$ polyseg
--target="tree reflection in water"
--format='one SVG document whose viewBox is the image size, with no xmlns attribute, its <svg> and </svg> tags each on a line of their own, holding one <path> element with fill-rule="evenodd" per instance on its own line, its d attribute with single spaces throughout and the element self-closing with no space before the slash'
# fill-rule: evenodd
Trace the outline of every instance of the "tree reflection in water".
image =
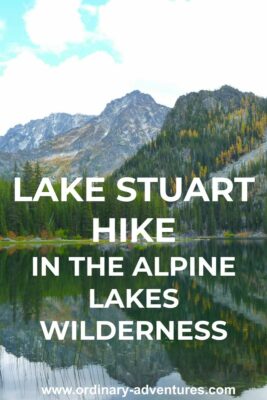
<svg viewBox="0 0 267 400">
<path fill-rule="evenodd" d="M 239 395 L 249 388 L 263 387 L 267 382 L 267 315 L 266 310 L 267 296 L 267 250 L 264 241 L 234 242 L 209 241 L 173 246 L 139 248 L 86 246 L 78 248 L 72 247 L 46 247 L 21 250 L 10 249 L 0 252 L 0 345 L 2 345 L 1 368 L 3 380 L 6 376 L 6 360 L 11 357 L 17 361 L 17 370 L 12 369 L 13 376 L 29 396 L 34 384 L 23 380 L 23 371 L 32 367 L 35 371 L 36 387 L 49 377 L 50 383 L 61 385 L 60 378 L 66 384 L 76 378 L 75 385 L 80 385 L 82 378 L 99 383 L 104 379 L 130 386 L 156 385 L 160 381 L 176 374 L 178 385 L 185 381 L 187 385 L 202 386 L 235 386 Z M 45 342 L 39 324 L 40 319 L 49 320 L 86 320 L 90 329 L 94 330 L 94 322 L 100 318 L 116 322 L 129 319 L 167 322 L 169 320 L 202 320 L 214 321 L 220 319 L 227 321 L 229 335 L 225 342 L 207 341 L 203 342 L 147 341 L 120 342 L 115 338 L 108 342 L 73 342 L 68 338 L 63 342 Z M 143 256 L 152 261 L 153 257 L 160 256 L 167 269 L 169 257 L 180 255 L 187 257 L 236 256 L 236 278 L 211 277 L 191 278 L 185 274 L 174 277 L 143 277 L 128 279 L 139 256 Z M 95 288 L 101 299 L 105 299 L 111 289 L 117 287 L 122 296 L 126 288 L 157 288 L 180 287 L 180 307 L 170 310 L 134 309 L 123 311 L 115 307 L 105 310 L 88 310 L 88 289 Z M 98 277 L 88 278 L 84 276 L 74 278 L 66 258 L 70 256 L 123 256 L 125 260 L 125 276 L 121 278 Z M 62 256 L 61 276 L 57 278 L 50 276 L 35 279 L 31 275 L 31 259 L 35 255 Z"/>
</svg>

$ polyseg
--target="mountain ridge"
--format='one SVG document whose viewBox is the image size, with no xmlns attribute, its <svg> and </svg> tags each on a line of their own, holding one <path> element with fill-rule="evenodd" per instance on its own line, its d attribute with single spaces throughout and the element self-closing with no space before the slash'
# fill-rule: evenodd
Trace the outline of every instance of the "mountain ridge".
<svg viewBox="0 0 267 400">
<path fill-rule="evenodd" d="M 186 176 L 188 181 L 193 173 L 197 176 L 204 177 L 215 170 L 236 159 L 242 154 L 246 153 L 261 143 L 264 133 L 264 127 L 267 111 L 267 100 L 250 93 L 243 92 L 226 85 L 216 91 L 207 91 L 193 92 L 178 98 L 175 104 L 166 117 L 161 132 L 154 141 L 140 149 L 134 157 L 126 162 L 118 172 L 119 175 L 150 176 L 152 172 L 159 176 L 166 176 L 170 178 L 176 176 Z M 150 159 L 149 166 L 143 165 L 143 159 Z M 203 168 L 207 171 L 203 175 Z"/>
<path fill-rule="evenodd" d="M 29 151 L 37 149 L 44 141 L 47 141 L 52 139 L 59 134 L 63 134 L 77 127 L 79 127 L 89 122 L 92 116 L 79 114 L 75 114 L 73 115 L 65 113 L 53 113 L 46 117 L 32 120 L 25 124 L 18 124 L 8 130 L 5 135 L 1 137 L 0 146 L 0 151 L 10 152 L 13 153 L 19 151 Z"/>
<path fill-rule="evenodd" d="M 230 162 L 260 144 L 261 139 L 255 137 L 254 133 L 245 138 L 242 150 L 235 151 L 227 161 L 222 151 L 230 151 L 226 146 L 237 146 L 235 142 L 240 133 L 240 124 L 246 124 L 248 119 L 252 118 L 255 107 L 262 110 L 266 107 L 267 100 L 248 92 L 244 92 L 225 84 L 220 89 L 195 92 L 179 96 L 172 110 L 159 104 L 148 94 L 135 90 L 118 99 L 111 100 L 98 116 L 68 116 L 68 114 L 52 114 L 43 120 L 31 121 L 24 126 L 20 125 L 10 129 L 7 135 L 0 141 L 0 151 L 4 152 L 4 157 L 8 163 L 6 154 L 12 153 L 12 163 L 16 158 L 19 164 L 23 160 L 39 161 L 45 168 L 45 173 L 56 178 L 62 175 L 75 176 L 85 172 L 90 175 L 108 175 L 121 168 L 120 174 L 132 169 L 133 174 L 143 174 L 147 169 L 147 174 L 151 175 L 148 164 L 138 169 L 139 161 L 135 163 L 141 153 L 140 161 L 149 159 L 156 164 L 157 175 L 173 176 L 178 173 L 183 175 L 184 171 L 175 167 L 174 157 L 185 163 L 190 160 L 199 164 L 192 172 L 196 175 L 204 173 L 200 171 L 200 163 L 205 168 L 204 161 L 205 155 L 203 150 L 199 160 L 192 158 L 190 147 L 195 140 L 201 148 L 208 134 L 211 141 L 206 141 L 206 146 L 211 150 L 206 152 L 208 159 L 213 147 L 219 147 L 216 156 L 222 159 L 221 163 Z M 25 148 L 19 134 L 17 139 L 20 143 L 19 147 L 12 148 L 11 144 L 2 144 L 18 130 L 36 123 L 44 123 L 53 121 L 57 115 L 64 117 L 71 118 L 72 125 L 80 125 L 67 131 L 65 125 L 53 131 L 49 135 Z M 213 159 L 213 171 L 211 165 L 207 166 L 208 173 L 215 172 L 215 162 Z M 157 162 L 155 159 L 157 151 L 162 153 Z M 189 138 L 192 133 L 200 138 Z M 179 136 L 180 130 L 185 137 Z M 213 134 L 207 131 L 213 129 Z M 230 134 L 231 140 L 226 139 Z M 7 173 L 9 167 L 4 169 Z M 0 174 L 2 169 L 0 163 Z"/>
<path fill-rule="evenodd" d="M 133 91 L 118 99 L 111 101 L 99 115 L 93 118 L 84 126 L 71 131 L 66 135 L 59 135 L 53 140 L 44 144 L 37 151 L 36 157 L 50 167 L 50 173 L 59 176 L 68 163 L 67 172 L 73 175 L 80 173 L 85 170 L 98 175 L 107 175 L 120 166 L 124 160 L 131 156 L 144 144 L 156 137 L 160 130 L 164 120 L 169 110 L 167 107 L 158 104 L 150 95 L 144 94 L 139 91 Z M 61 157 L 65 157 L 65 162 L 61 163 Z"/>
</svg>

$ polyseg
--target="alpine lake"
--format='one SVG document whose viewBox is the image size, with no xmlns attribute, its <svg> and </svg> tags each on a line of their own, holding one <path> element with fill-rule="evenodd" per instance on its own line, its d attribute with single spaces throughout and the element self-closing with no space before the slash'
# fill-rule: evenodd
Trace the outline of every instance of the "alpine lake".
<svg viewBox="0 0 267 400">
<path fill-rule="evenodd" d="M 21 248 L 12 245 L 0 249 L 0 399 L 5 400 L 78 399 L 121 399 L 120 395 L 42 395 L 41 387 L 85 387 L 97 385 L 108 387 L 169 387 L 174 385 L 178 387 L 236 387 L 236 394 L 232 397 L 228 395 L 190 395 L 182 396 L 172 395 L 164 396 L 153 394 L 135 395 L 129 390 L 126 399 L 152 398 L 173 399 L 181 398 L 190 400 L 199 399 L 229 400 L 235 397 L 244 400 L 267 400 L 267 245 L 264 239 L 253 240 L 197 240 L 162 246 L 104 245 L 37 245 Z M 40 326 L 40 320 L 50 321 L 85 320 L 93 333 L 96 320 L 107 320 L 116 324 L 121 320 L 161 321 L 166 324 L 169 320 L 215 321 L 222 320 L 227 322 L 228 338 L 223 341 L 208 340 L 204 341 L 150 340 L 119 341 L 117 337 L 107 341 L 74 341 L 70 339 L 46 341 Z M 159 255 L 168 268 L 168 261 L 172 256 L 191 257 L 235 257 L 236 277 L 190 277 L 187 273 L 174 276 L 149 277 L 143 276 L 131 278 L 131 271 L 140 256 L 150 260 Z M 178 288 L 180 305 L 173 309 L 142 309 L 134 307 L 130 309 L 121 309 L 115 306 L 105 309 L 90 309 L 88 292 L 94 288 L 103 301 L 114 287 L 122 293 L 128 288 L 136 290 L 140 288 Z M 85 274 L 75 278 L 67 261 L 70 256 L 95 257 L 123 256 L 127 266 L 124 277 L 89 277 Z M 60 276 L 32 277 L 32 260 L 34 256 L 60 257 L 62 266 Z"/>
</svg>

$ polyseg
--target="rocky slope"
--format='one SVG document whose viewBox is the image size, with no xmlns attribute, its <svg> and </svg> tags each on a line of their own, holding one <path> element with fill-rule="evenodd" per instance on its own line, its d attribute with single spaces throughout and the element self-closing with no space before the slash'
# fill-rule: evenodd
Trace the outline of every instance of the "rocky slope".
<svg viewBox="0 0 267 400">
<path fill-rule="evenodd" d="M 52 139 L 57 135 L 64 134 L 72 129 L 80 127 L 89 122 L 92 117 L 78 114 L 74 115 L 63 113 L 56 113 L 42 119 L 33 120 L 24 125 L 18 125 L 8 130 L 5 136 L 1 137 L 0 144 L 0 151 L 11 153 L 15 153 L 19 151 L 31 151 L 36 149 L 43 143 Z"/>
<path fill-rule="evenodd" d="M 241 107 L 244 96 L 254 96 L 251 94 L 242 92 L 230 86 L 226 85 L 215 91 L 202 90 L 198 92 L 193 92 L 179 97 L 176 102 L 174 107 L 170 112 L 163 126 L 163 130 L 167 131 L 172 130 L 178 131 L 183 125 L 193 120 L 193 118 L 198 118 L 201 116 L 205 116 L 206 113 L 213 112 L 217 109 L 227 113 L 231 112 Z"/>
<path fill-rule="evenodd" d="M 48 168 L 50 175 L 59 176 L 65 174 L 76 176 L 80 174 L 84 171 L 88 174 L 101 175 L 107 175 L 123 164 L 124 161 L 134 155 L 139 148 L 144 144 L 150 142 L 160 131 L 166 115 L 169 110 L 167 107 L 157 104 L 150 95 L 144 94 L 138 91 L 134 91 L 119 99 L 110 102 L 99 116 L 94 118 L 86 125 L 80 128 L 72 130 L 66 135 L 60 135 L 53 140 L 41 146 L 35 156 Z"/>
<path fill-rule="evenodd" d="M 11 171 L 15 159 L 19 164 L 27 159 L 35 161 L 39 160 L 48 175 L 58 177 L 63 175 L 76 176 L 84 172 L 90 175 L 107 175 L 123 164 L 125 160 L 133 156 L 142 145 L 151 141 L 159 133 L 169 109 L 156 103 L 152 97 L 139 91 L 134 91 L 119 99 L 110 102 L 99 116 L 95 117 L 78 115 L 72 116 L 65 114 L 53 114 L 42 120 L 32 121 L 23 126 L 19 125 L 11 129 L 7 133 L 0 141 L 0 151 L 4 152 L 6 161 L 0 165 L 0 174 L 5 176 L 7 171 Z"/>
</svg>

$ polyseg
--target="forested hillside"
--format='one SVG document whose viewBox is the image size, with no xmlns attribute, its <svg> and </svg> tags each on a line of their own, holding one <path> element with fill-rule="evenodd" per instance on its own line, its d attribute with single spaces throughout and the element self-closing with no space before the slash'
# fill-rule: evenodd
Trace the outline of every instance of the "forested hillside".
<svg viewBox="0 0 267 400">
<path fill-rule="evenodd" d="M 259 146 L 266 139 L 267 117 L 267 101 L 250 93 L 243 93 L 226 85 L 219 90 L 213 92 L 203 91 L 180 97 L 166 118 L 161 134 L 153 141 L 144 147 L 131 159 L 125 163 L 121 169 L 116 172 L 116 176 L 167 176 L 170 195 L 175 192 L 174 177 L 179 176 L 184 177 L 184 183 L 187 188 L 193 177 L 198 176 L 204 181 L 208 181 L 211 174 L 224 168 Z M 267 164 L 263 153 L 260 159 L 249 161 L 238 173 L 233 169 L 231 175 L 256 176 L 256 184 L 247 203 L 239 203 L 238 198 L 238 192 L 233 203 L 224 202 L 206 204 L 201 201 L 194 201 L 188 205 L 174 204 L 171 209 L 171 213 L 177 218 L 177 232 L 205 234 L 212 235 L 223 232 L 258 231 L 267 230 L 267 209 L 266 200 Z"/>
<path fill-rule="evenodd" d="M 125 203 L 123 207 L 116 199 L 117 193 L 115 184 L 110 179 L 105 182 L 103 194 L 106 200 L 102 203 L 77 202 L 71 196 L 67 202 L 54 202 L 48 198 L 43 198 L 39 201 L 34 203 L 24 202 L 14 202 L 14 179 L 10 181 L 0 180 L 0 237 L 7 236 L 14 239 L 20 236 L 37 236 L 46 239 L 54 237 L 79 239 L 80 238 L 92 238 L 92 218 L 96 217 L 100 219 L 102 225 L 108 225 L 109 218 L 126 218 L 132 217 L 139 218 L 141 222 L 144 218 L 153 217 L 168 216 L 168 210 L 166 204 L 155 194 L 152 201 L 144 206 L 144 202 L 142 193 L 139 194 L 134 202 L 129 203 Z M 14 170 L 13 177 L 21 175 L 22 181 L 22 194 L 25 196 L 34 196 L 43 174 L 42 169 L 38 163 L 34 164 L 26 162 L 22 171 Z M 79 187 L 77 190 L 81 197 L 85 199 L 85 185 Z M 60 193 L 60 185 L 54 182 L 54 188 L 56 193 Z M 151 232 L 155 232 L 155 226 L 151 225 Z"/>
<path fill-rule="evenodd" d="M 183 176 L 187 185 L 193 176 L 208 178 L 209 174 L 221 168 L 228 163 L 237 159 L 241 155 L 250 151 L 262 142 L 267 124 L 267 101 L 252 94 L 244 94 L 235 89 L 226 86 L 215 92 L 203 91 L 183 96 L 178 99 L 174 108 L 167 116 L 162 131 L 155 140 L 145 146 L 132 158 L 123 165 L 117 174 L 125 176 L 165 176 L 169 177 L 170 190 L 172 190 L 172 181 L 175 176 Z"/>
<path fill-rule="evenodd" d="M 188 204 L 175 205 L 171 210 L 175 216 L 177 221 L 177 231 L 185 233 L 196 233 L 202 235 L 219 235 L 230 236 L 234 233 L 238 233 L 245 237 L 249 232 L 254 233 L 262 232 L 267 233 L 267 159 L 264 157 L 256 161 L 252 161 L 247 165 L 242 167 L 239 173 L 233 170 L 229 177 L 233 179 L 238 176 L 256 176 L 255 185 L 251 186 L 249 197 L 247 202 L 240 202 L 240 190 L 235 189 L 233 195 L 233 202 L 228 202 L 223 199 L 215 203 L 206 203 L 199 200 L 195 200 Z"/>
</svg>

